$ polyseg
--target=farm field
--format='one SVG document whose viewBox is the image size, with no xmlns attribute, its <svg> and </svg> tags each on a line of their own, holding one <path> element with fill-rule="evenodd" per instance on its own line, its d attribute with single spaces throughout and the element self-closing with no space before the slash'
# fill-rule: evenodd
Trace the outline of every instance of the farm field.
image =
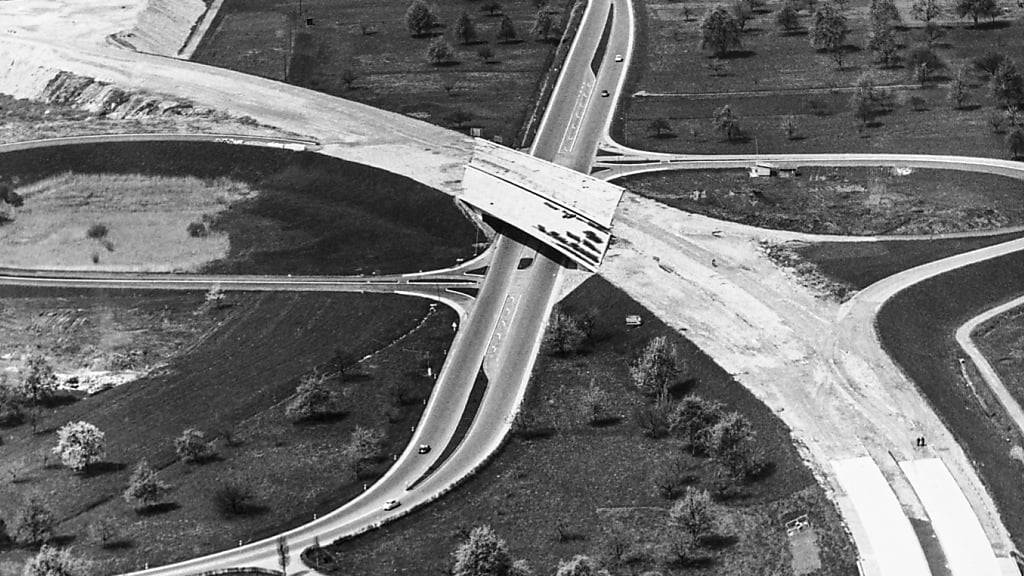
<svg viewBox="0 0 1024 576">
<path fill-rule="evenodd" d="M 412 298 L 378 295 L 279 293 L 229 293 L 225 308 L 204 309 L 202 294 L 121 293 L 2 289 L 6 309 L 31 311 L 58 298 L 72 307 L 108 307 L 130 317 L 142 305 L 141 318 L 153 315 L 139 299 L 153 298 L 184 318 L 190 305 L 202 317 L 194 319 L 196 329 L 162 366 L 136 381 L 82 400 L 54 402 L 40 410 L 37 435 L 27 423 L 1 429 L 0 460 L 0 517 L 9 521 L 30 495 L 39 495 L 55 513 L 57 541 L 98 562 L 97 573 L 109 574 L 188 558 L 277 533 L 338 507 L 387 469 L 391 454 L 403 448 L 433 383 L 419 370 L 426 358 L 438 365 L 450 341 L 454 312 Z M 55 442 L 55 430 L 68 421 L 90 421 L 106 433 L 107 458 L 84 473 L 74 473 L 46 456 Z M 329 388 L 341 399 L 342 413 L 321 421 L 291 423 L 284 411 L 302 376 L 324 374 Z M 161 504 L 137 512 L 121 498 L 130 474 L 140 460 L 145 458 L 172 489 Z M 175 456 L 174 440 L 189 426 L 205 431 L 218 455 L 204 464 L 184 464 Z M 377 458 L 355 462 L 346 447 L 357 425 L 382 433 Z M 215 503 L 217 494 L 229 484 L 245 487 L 254 497 L 238 514 L 230 515 Z M 27 549 L 0 548 L 0 575 L 20 574 Z M 89 528 L 109 517 L 119 529 L 112 545 L 102 547 Z"/>
<path fill-rule="evenodd" d="M 532 110 L 545 74 L 549 72 L 560 31 L 541 42 L 530 35 L 539 4 L 527 2 L 488 3 L 475 3 L 469 0 L 431 6 L 439 24 L 415 38 L 406 27 L 407 0 L 353 3 L 339 3 L 326 0 L 307 0 L 300 5 L 280 0 L 226 0 L 216 22 L 193 57 L 196 61 L 288 82 L 457 129 L 481 128 L 483 137 L 500 136 L 505 144 L 520 146 L 523 137 L 520 132 Z M 443 36 L 454 48 L 453 58 L 443 65 L 429 64 L 426 51 L 432 39 Z M 463 45 L 455 36 L 455 24 L 463 10 L 473 20 L 477 38 Z M 567 0 L 557 0 L 547 4 L 554 18 L 564 22 L 571 7 Z M 503 16 L 509 16 L 519 40 L 499 40 L 498 31 Z M 485 59 L 478 54 L 484 47 L 492 54 Z"/>
<path fill-rule="evenodd" d="M 994 133 L 988 119 L 1003 113 L 988 91 L 988 76 L 972 71 L 968 100 L 959 111 L 946 101 L 946 88 L 959 67 L 993 50 L 1024 64 L 1024 34 L 1020 34 L 1022 10 L 1011 2 L 998 3 L 1007 13 L 990 22 L 984 20 L 976 27 L 948 12 L 936 20 L 943 34 L 932 46 L 941 63 L 923 85 L 914 78 L 906 59 L 912 50 L 927 43 L 922 23 L 911 17 L 909 1 L 896 1 L 904 25 L 898 32 L 902 59 L 894 68 L 882 69 L 866 46 L 869 27 L 868 1 L 851 0 L 845 11 L 850 31 L 844 45 L 844 63 L 841 70 L 827 53 L 818 53 L 810 46 L 807 31 L 811 18 L 807 10 L 800 10 L 800 31 L 782 35 L 775 21 L 782 2 L 768 2 L 763 10 L 755 10 L 741 37 L 742 46 L 716 61 L 709 52 L 700 50 L 699 19 L 715 2 L 701 1 L 675 2 L 648 0 L 636 3 L 641 30 L 635 67 L 618 119 L 616 135 L 623 144 L 650 150 L 715 154 L 744 153 L 904 152 L 1008 157 L 1003 134 Z M 894 106 L 863 128 L 854 116 L 849 96 L 858 79 L 869 72 L 878 86 L 888 86 Z M 727 104 L 738 118 L 743 135 L 729 142 L 715 131 L 712 122 L 713 111 Z M 657 118 L 667 119 L 675 137 L 659 138 L 647 127 Z M 795 129 L 790 136 L 782 126 L 791 117 Z"/>
<path fill-rule="evenodd" d="M 842 168 L 802 167 L 798 176 L 791 178 L 751 178 L 744 170 L 682 171 L 643 174 L 627 178 L 621 183 L 632 191 L 682 210 L 759 227 L 823 234 L 869 235 L 930 234 L 994 229 L 1024 223 L 1024 214 L 1020 202 L 1024 182 L 1006 177 L 946 170 L 918 170 L 902 176 L 888 168 Z"/>
<path fill-rule="evenodd" d="M 9 222 L 0 228 L 0 242 L 6 255 L 0 261 L 2 265 L 94 270 L 200 271 L 220 273 L 313 274 L 347 274 L 412 271 L 452 265 L 458 258 L 472 255 L 476 229 L 446 195 L 394 174 L 316 154 L 211 143 L 117 143 L 85 146 L 66 146 L 9 153 L 0 156 L 0 170 L 25 201 L 22 207 L 4 206 Z"/>
<path fill-rule="evenodd" d="M 1024 508 L 1019 497 L 1019 480 L 1023 464 L 1011 457 L 1011 448 L 1023 445 L 1024 441 L 1003 413 L 996 398 L 984 387 L 978 388 L 979 396 L 975 397 L 964 383 L 960 373 L 958 358 L 963 355 L 954 338 L 954 332 L 962 323 L 985 309 L 1019 295 L 1024 267 L 1024 254 L 1016 253 L 966 267 L 923 282 L 899 293 L 881 308 L 876 325 L 883 346 L 923 393 L 972 460 L 999 508 L 1002 519 L 1017 546 L 1024 544 Z M 976 383 L 981 381 L 975 372 L 972 377 Z"/>
<path fill-rule="evenodd" d="M 559 560 L 585 553 L 599 559 L 615 574 L 637 574 L 654 569 L 666 574 L 735 575 L 757 573 L 791 574 L 797 561 L 803 567 L 821 564 L 815 574 L 856 575 L 854 548 L 836 512 L 801 461 L 785 426 L 761 403 L 695 347 L 605 280 L 593 277 L 562 302 L 562 309 L 574 313 L 591 312 L 596 320 L 590 347 L 581 356 L 541 356 L 537 361 L 521 422 L 501 454 L 453 495 L 367 535 L 328 548 L 336 560 L 329 573 L 376 575 L 438 573 L 451 568 L 451 553 L 474 526 L 488 524 L 507 541 L 514 557 L 526 560 L 537 574 L 551 574 Z M 677 563 L 671 543 L 678 533 L 666 516 L 672 502 L 660 495 L 654 480 L 669 469 L 676 469 L 690 486 L 713 489 L 714 468 L 706 458 L 691 455 L 678 437 L 653 439 L 643 435 L 635 410 L 650 402 L 630 382 L 628 368 L 631 357 L 653 337 L 663 335 L 675 343 L 688 370 L 672 396 L 697 395 L 718 401 L 748 417 L 757 433 L 756 440 L 773 466 L 763 478 L 741 485 L 741 494 L 718 503 L 720 539 L 695 553 L 695 561 Z M 607 419 L 601 425 L 587 425 L 578 403 L 592 382 L 607 394 Z M 795 560 L 783 523 L 804 513 L 810 514 L 810 546 Z M 621 324 L 625 314 L 641 314 L 643 326 L 627 329 Z"/>
</svg>

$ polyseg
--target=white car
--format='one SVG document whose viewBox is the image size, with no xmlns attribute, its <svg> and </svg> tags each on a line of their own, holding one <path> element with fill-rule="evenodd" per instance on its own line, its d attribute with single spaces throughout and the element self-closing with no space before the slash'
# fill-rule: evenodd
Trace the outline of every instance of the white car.
<svg viewBox="0 0 1024 576">
<path fill-rule="evenodd" d="M 383 510 L 388 511 L 392 510 L 400 506 L 400 501 L 392 499 L 387 501 L 383 506 Z"/>
<path fill-rule="evenodd" d="M 601 90 L 600 94 L 602 98 L 603 97 L 608 97 L 609 95 L 609 94 L 608 90 Z"/>
<path fill-rule="evenodd" d="M 624 59 L 622 55 L 618 54 L 616 54 L 614 60 L 616 62 L 623 62 Z"/>
</svg>

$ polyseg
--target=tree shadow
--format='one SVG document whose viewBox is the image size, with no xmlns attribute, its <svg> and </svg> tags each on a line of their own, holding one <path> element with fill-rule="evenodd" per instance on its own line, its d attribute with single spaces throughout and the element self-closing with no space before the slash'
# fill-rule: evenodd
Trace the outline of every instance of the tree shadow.
<svg viewBox="0 0 1024 576">
<path fill-rule="evenodd" d="M 729 60 L 733 60 L 749 58 L 755 56 L 756 52 L 752 50 L 733 50 L 728 52 L 723 55 L 719 56 L 720 59 Z"/>
<path fill-rule="evenodd" d="M 971 26 L 972 29 L 981 30 L 991 30 L 1008 28 L 1012 25 L 1012 21 L 1002 20 L 994 20 L 987 22 L 980 22 L 976 25 Z"/>
<path fill-rule="evenodd" d="M 807 137 L 805 136 L 799 135 L 795 135 L 789 138 L 788 139 L 788 140 L 796 142 L 802 141 L 807 139 Z"/>
<path fill-rule="evenodd" d="M 114 472 L 117 472 L 123 470 L 127 467 L 127 464 L 119 462 L 108 462 L 107 461 L 90 464 L 80 475 L 85 478 L 92 478 Z"/>
<path fill-rule="evenodd" d="M 450 68 L 459 65 L 461 61 L 453 60 L 439 62 L 431 64 L 437 68 Z"/>
<path fill-rule="evenodd" d="M 312 415 L 308 417 L 295 421 L 294 425 L 302 427 L 310 427 L 325 424 L 335 423 L 346 418 L 348 415 L 348 411 L 337 411 L 335 412 L 326 412 Z"/>
<path fill-rule="evenodd" d="M 715 533 L 704 536 L 700 540 L 701 545 L 713 550 L 720 550 L 735 545 L 739 540 L 736 536 Z"/>
<path fill-rule="evenodd" d="M 791 30 L 781 32 L 781 35 L 785 37 L 794 36 L 807 36 L 809 33 L 808 29 L 804 28 L 797 29 Z"/>
<path fill-rule="evenodd" d="M 677 139 L 678 135 L 675 133 L 660 133 L 649 136 L 652 138 L 662 140 L 666 140 Z"/>
<path fill-rule="evenodd" d="M 502 44 L 520 44 L 524 42 L 524 40 L 522 39 L 517 38 L 515 39 L 498 41 L 497 43 Z"/>
<path fill-rule="evenodd" d="M 621 415 L 601 415 L 591 420 L 591 425 L 596 428 L 604 428 L 613 426 L 620 423 L 623 419 Z"/>
<path fill-rule="evenodd" d="M 108 542 L 101 544 L 101 548 L 109 550 L 125 550 L 134 547 L 134 541 L 128 538 L 119 538 L 117 539 L 108 541 Z"/>
<path fill-rule="evenodd" d="M 67 547 L 71 544 L 76 540 L 76 535 L 70 534 L 63 534 L 51 537 L 49 543 L 50 544 L 59 547 Z"/>
<path fill-rule="evenodd" d="M 45 399 L 40 402 L 40 405 L 49 408 L 58 408 L 72 404 L 78 401 L 80 398 L 74 394 L 69 392 L 64 392 Z"/>
<path fill-rule="evenodd" d="M 175 502 L 164 502 L 147 506 L 136 510 L 138 515 L 147 517 L 167 513 L 178 509 L 181 506 Z"/>
</svg>

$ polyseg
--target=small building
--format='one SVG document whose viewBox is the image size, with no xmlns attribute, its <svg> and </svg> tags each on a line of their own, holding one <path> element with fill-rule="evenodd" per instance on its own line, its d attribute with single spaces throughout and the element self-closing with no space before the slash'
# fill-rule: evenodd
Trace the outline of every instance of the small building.
<svg viewBox="0 0 1024 576">
<path fill-rule="evenodd" d="M 471 127 L 470 130 L 470 135 L 473 137 L 481 137 L 483 134 L 483 129 L 480 127 Z"/>
<path fill-rule="evenodd" d="M 775 165 L 767 162 L 758 162 L 749 168 L 749 175 L 751 178 L 772 176 L 776 169 Z"/>
<path fill-rule="evenodd" d="M 642 325 L 642 319 L 640 315 L 634 314 L 625 316 L 625 322 L 626 326 L 635 327 L 633 326 L 638 326 Z"/>
<path fill-rule="evenodd" d="M 795 167 L 778 167 L 778 176 L 782 178 L 790 178 L 795 177 L 799 175 L 798 169 Z"/>
</svg>

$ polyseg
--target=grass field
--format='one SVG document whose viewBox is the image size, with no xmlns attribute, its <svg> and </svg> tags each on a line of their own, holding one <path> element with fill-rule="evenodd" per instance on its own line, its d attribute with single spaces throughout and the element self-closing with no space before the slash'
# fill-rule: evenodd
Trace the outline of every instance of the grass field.
<svg viewBox="0 0 1024 576">
<path fill-rule="evenodd" d="M 742 48 L 721 60 L 721 71 L 713 70 L 710 54 L 699 49 L 699 17 L 715 2 L 648 0 L 636 3 L 642 28 L 636 65 L 626 94 L 644 92 L 664 96 L 625 97 L 617 129 L 622 142 L 638 148 L 668 151 L 710 153 L 746 153 L 879 152 L 909 152 L 1007 157 L 1003 136 L 992 132 L 987 120 L 997 109 L 987 90 L 987 78 L 976 76 L 967 108 L 954 111 L 945 100 L 945 86 L 959 66 L 988 51 L 997 50 L 1021 62 L 1024 58 L 1024 37 L 1021 33 L 1021 9 L 1002 1 L 1010 14 L 976 28 L 961 20 L 939 19 L 945 34 L 933 47 L 945 64 L 924 87 L 916 83 L 904 65 L 882 70 L 865 47 L 868 25 L 868 1 L 850 0 L 846 11 L 851 31 L 846 40 L 846 61 L 840 71 L 827 54 L 814 52 L 805 33 L 781 35 L 774 21 L 781 2 L 768 2 L 766 12 L 755 12 L 742 37 Z M 897 106 L 870 126 L 861 130 L 850 106 L 848 90 L 864 72 L 872 72 L 878 84 L 890 86 Z M 711 120 L 712 111 L 728 103 L 740 120 L 745 137 L 729 143 L 714 132 Z M 900 32 L 904 55 L 924 41 L 921 23 L 911 19 L 908 1 L 896 1 L 907 28 Z M 646 128 L 656 118 L 667 118 L 677 137 L 656 139 Z M 786 117 L 793 117 L 797 132 L 791 140 L 781 126 Z M 801 24 L 806 28 L 811 20 L 808 13 L 801 11 Z M 921 99 L 916 107 L 910 104 L 912 97 Z"/>
<path fill-rule="evenodd" d="M 535 41 L 529 34 L 537 9 L 530 1 L 504 2 L 493 14 L 481 8 L 486 5 L 467 0 L 431 5 L 440 23 L 430 33 L 414 38 L 404 25 L 408 0 L 350 3 L 339 3 L 326 0 L 305 0 L 300 17 L 296 3 L 279 0 L 226 0 L 215 24 L 194 56 L 195 61 L 277 79 L 459 129 L 482 127 L 484 137 L 501 136 L 505 143 L 514 143 L 536 98 L 542 76 L 549 70 L 556 41 Z M 456 49 L 453 62 L 436 67 L 426 60 L 427 47 L 433 36 L 443 34 Z M 453 26 L 463 10 L 474 20 L 478 40 L 462 46 L 454 37 Z M 512 20 L 522 41 L 510 42 L 498 41 L 497 32 L 502 13 Z M 551 10 L 567 18 L 567 1 L 559 0 L 550 3 Z M 486 61 L 476 53 L 485 46 L 494 54 Z"/>
<path fill-rule="evenodd" d="M 958 359 L 963 353 L 954 341 L 954 332 L 964 322 L 982 311 L 1019 295 L 1024 267 L 1024 254 L 1017 253 L 956 270 L 916 285 L 898 294 L 881 309 L 876 324 L 883 346 L 919 388 L 971 458 L 997 504 L 1004 522 L 1017 546 L 1024 544 L 1024 509 L 1020 497 L 1020 478 L 1024 465 L 1010 457 L 1010 450 L 1024 441 L 1002 412 L 998 402 L 984 387 L 979 388 L 981 402 L 972 394 L 960 375 Z"/>
<path fill-rule="evenodd" d="M 41 494 L 57 514 L 59 540 L 101 563 L 97 573 L 108 574 L 195 556 L 282 531 L 339 506 L 385 470 L 391 458 L 384 458 L 357 479 L 344 448 L 348 436 L 357 424 L 384 431 L 383 456 L 403 448 L 432 383 L 416 369 L 424 353 L 438 360 L 449 343 L 453 313 L 416 299 L 376 295 L 279 293 L 228 295 L 231 306 L 215 312 L 216 328 L 201 336 L 192 336 L 167 366 L 138 381 L 78 402 L 45 409 L 35 436 L 27 424 L 4 430 L 0 456 L 0 517 L 9 519 L 29 494 Z M 336 375 L 339 349 L 352 358 L 373 354 L 348 371 L 343 381 L 331 380 L 331 386 L 345 397 L 346 416 L 318 423 L 295 426 L 282 414 L 300 376 L 315 370 Z M 43 461 L 54 441 L 53 431 L 65 422 L 83 419 L 106 431 L 108 455 L 104 464 L 83 475 Z M 166 505 L 144 515 L 133 511 L 120 497 L 132 468 L 140 458 L 147 458 L 173 488 Z M 173 441 L 185 427 L 197 427 L 214 436 L 220 457 L 205 465 L 185 465 L 175 460 Z M 223 517 L 212 504 L 212 495 L 225 482 L 234 480 L 248 484 L 256 495 L 254 514 L 232 519 Z M 88 535 L 88 526 L 105 515 L 120 524 L 124 546 L 102 550 Z M 60 297 L 89 304 L 105 300 L 113 307 L 124 297 L 126 306 L 152 294 L 64 293 Z M 57 297 L 48 291 L 4 289 L 4 299 L 10 305 Z M 0 567 L 16 565 L 28 552 L 22 549 L 0 550 Z M 178 306 L 201 306 L 202 294 L 175 296 Z M 398 390 L 417 401 L 398 403 Z"/>
<path fill-rule="evenodd" d="M 1021 353 L 1024 348 L 1024 325 L 1021 308 L 1016 308 L 994 318 L 977 328 L 971 337 L 998 373 L 1005 386 L 1019 403 L 1024 401 L 1024 358 Z"/>
<path fill-rule="evenodd" d="M 538 574 L 551 574 L 560 560 L 582 553 L 604 558 L 614 574 L 636 574 L 655 568 L 667 574 L 731 575 L 763 573 L 791 574 L 793 558 L 782 522 L 801 513 L 810 513 L 823 568 L 815 574 L 855 574 L 854 551 L 835 511 L 798 457 L 788 431 L 780 420 L 710 359 L 619 290 L 595 276 L 565 300 L 566 310 L 595 310 L 597 322 L 592 350 L 578 357 L 539 357 L 525 407 L 526 418 L 534 428 L 553 427 L 553 436 L 528 440 L 516 435 L 490 465 L 447 498 L 379 530 L 334 547 L 338 564 L 336 573 L 369 576 L 400 574 L 439 574 L 451 566 L 450 554 L 474 525 L 489 524 L 508 541 L 515 557 L 526 559 Z M 694 377 L 686 392 L 721 401 L 751 420 L 775 470 L 768 477 L 745 486 L 746 495 L 722 504 L 722 528 L 731 538 L 707 553 L 706 560 L 684 568 L 666 561 L 666 509 L 672 504 L 657 493 L 652 477 L 678 456 L 697 487 L 708 486 L 710 467 L 705 459 L 690 456 L 676 439 L 652 439 L 642 436 L 632 410 L 645 402 L 629 381 L 628 366 L 632 355 L 652 337 L 665 334 L 675 342 Z M 596 428 L 583 423 L 573 410 L 582 391 L 592 380 L 610 394 L 610 412 L 624 416 L 620 422 Z M 616 563 L 609 556 L 614 538 L 625 538 L 626 554 Z M 621 318 L 633 312 L 644 316 L 643 326 L 626 330 Z"/>
<path fill-rule="evenodd" d="M 47 186 L 42 181 L 69 173 L 95 180 L 95 174 L 131 176 L 139 193 L 155 181 L 187 184 L 158 191 L 159 202 L 148 204 L 137 197 L 114 203 L 121 190 L 88 193 L 69 183 L 54 197 L 67 216 L 56 219 L 46 203 L 47 193 L 28 194 L 24 207 L 12 209 L 11 242 L 22 243 L 27 239 L 37 246 L 24 245 L 25 258 L 17 259 L 17 251 L 0 260 L 5 264 L 92 267 L 91 254 L 96 253 L 101 264 L 131 268 L 171 269 L 184 267 L 224 273 L 258 273 L 333 274 L 412 271 L 450 265 L 458 258 L 470 255 L 477 231 L 446 195 L 394 174 L 316 154 L 211 143 L 117 143 L 85 146 L 70 146 L 14 152 L 0 156 L 0 171 L 22 191 Z M 185 228 L 193 221 L 207 221 L 212 236 L 193 239 Z M 86 239 L 86 229 L 94 223 L 108 224 L 109 239 Z M 175 243 L 151 242 L 158 235 Z M 215 252 L 214 248 L 225 257 L 209 262 Z M 74 207 L 67 200 L 77 194 Z M 42 221 L 48 233 L 38 231 Z M 200 258 L 193 250 L 201 246 Z M 181 194 L 175 205 L 174 193 Z"/>
<path fill-rule="evenodd" d="M 228 255 L 229 237 L 221 231 L 194 237 L 187 232 L 188 224 L 215 217 L 231 205 L 256 195 L 246 184 L 225 179 L 208 180 L 186 177 L 66 173 L 19 187 L 17 191 L 25 200 L 25 206 L 17 210 L 17 218 L 0 227 L 0 245 L 5 265 L 29 268 L 162 271 L 194 270 Z"/>
<path fill-rule="evenodd" d="M 1024 211 L 1020 203 L 1024 182 L 1011 178 L 946 170 L 919 170 L 907 175 L 898 175 L 888 168 L 831 168 L 803 167 L 799 176 L 792 178 L 751 178 L 742 170 L 690 171 L 655 173 L 631 177 L 622 183 L 631 190 L 682 210 L 761 227 L 813 233 L 855 235 L 902 234 L 926 234 L 995 229 L 1024 222 Z"/>
</svg>

